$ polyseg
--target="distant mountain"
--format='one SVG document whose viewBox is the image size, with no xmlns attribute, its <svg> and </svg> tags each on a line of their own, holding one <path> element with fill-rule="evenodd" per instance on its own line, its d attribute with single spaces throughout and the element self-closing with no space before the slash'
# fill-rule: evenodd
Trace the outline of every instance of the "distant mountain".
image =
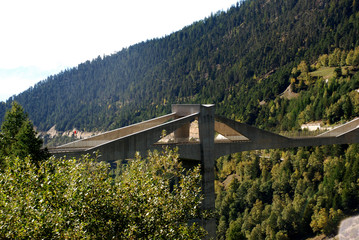
<svg viewBox="0 0 359 240">
<path fill-rule="evenodd" d="M 0 117 L 15 99 L 22 105 L 39 130 L 45 131 L 56 125 L 57 130 L 63 131 L 75 128 L 88 131 L 112 129 L 133 123 L 169 112 L 171 103 L 215 103 L 220 114 L 252 124 L 260 125 L 256 120 L 261 111 L 259 103 L 274 99 L 289 86 L 291 70 L 303 60 L 311 62 L 317 59 L 319 55 L 332 52 L 336 48 L 348 51 L 359 45 L 359 28 L 358 1 L 347 0 L 245 0 L 225 12 L 220 12 L 161 39 L 154 39 L 134 45 L 109 56 L 101 57 L 80 64 L 76 67 L 50 77 L 31 88 L 0 105 Z"/>
</svg>

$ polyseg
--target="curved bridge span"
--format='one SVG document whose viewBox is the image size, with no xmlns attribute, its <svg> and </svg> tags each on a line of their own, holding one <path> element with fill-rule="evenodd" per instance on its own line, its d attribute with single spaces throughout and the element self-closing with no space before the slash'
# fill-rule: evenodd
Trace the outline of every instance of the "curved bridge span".
<svg viewBox="0 0 359 240">
<path fill-rule="evenodd" d="M 54 148 L 49 149 L 52 154 L 58 157 L 66 156 L 71 157 L 78 157 L 84 154 L 99 151 L 101 155 L 100 159 L 114 164 L 117 160 L 133 158 L 136 152 L 140 152 L 143 156 L 147 151 L 160 148 L 164 145 L 172 145 L 178 147 L 180 157 L 184 160 L 190 160 L 202 164 L 202 185 L 204 197 L 203 208 L 207 210 L 214 210 L 215 204 L 214 182 L 215 178 L 214 171 L 215 161 L 218 157 L 237 152 L 252 150 L 296 147 L 340 144 L 359 143 L 359 118 L 353 120 L 334 129 L 314 137 L 297 138 L 293 137 L 286 137 L 266 131 L 216 115 L 214 105 L 172 105 L 172 113 L 167 115 L 156 118 L 136 124 L 106 132 L 95 136 L 73 142 Z M 216 227 L 214 218 L 203 222 L 204 227 L 209 233 L 209 237 L 215 236 Z M 165 139 L 161 138 L 164 130 L 168 135 Z M 195 135 L 191 132 L 195 124 Z"/>
</svg>

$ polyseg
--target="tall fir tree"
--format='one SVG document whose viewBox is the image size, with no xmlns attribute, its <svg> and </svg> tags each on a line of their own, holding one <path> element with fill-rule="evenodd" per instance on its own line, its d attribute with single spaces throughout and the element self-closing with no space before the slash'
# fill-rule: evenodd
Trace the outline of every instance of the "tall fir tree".
<svg viewBox="0 0 359 240">
<path fill-rule="evenodd" d="M 16 102 L 12 102 L 12 108 L 6 113 L 4 121 L 1 126 L 0 139 L 0 157 L 1 165 L 3 165 L 6 157 L 12 156 L 22 158 L 29 156 L 33 162 L 37 164 L 41 161 L 49 157 L 49 154 L 46 148 L 42 149 L 43 142 L 41 138 L 37 137 L 32 122 L 28 119 L 28 115 L 24 111 L 24 110 L 20 104 Z"/>
</svg>

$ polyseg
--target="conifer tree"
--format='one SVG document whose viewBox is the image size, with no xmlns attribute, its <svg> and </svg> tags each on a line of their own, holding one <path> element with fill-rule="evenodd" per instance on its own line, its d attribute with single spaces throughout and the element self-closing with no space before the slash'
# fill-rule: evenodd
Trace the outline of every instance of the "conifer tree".
<svg viewBox="0 0 359 240">
<path fill-rule="evenodd" d="M 1 164 L 4 164 L 4 159 L 11 156 L 15 157 L 24 158 L 29 156 L 34 163 L 37 163 L 49 157 L 48 149 L 42 149 L 43 140 L 37 137 L 32 122 L 28 119 L 28 115 L 24 111 L 21 105 L 16 102 L 12 102 L 12 108 L 6 113 L 4 121 L 1 126 L 0 139 L 0 158 Z"/>
</svg>

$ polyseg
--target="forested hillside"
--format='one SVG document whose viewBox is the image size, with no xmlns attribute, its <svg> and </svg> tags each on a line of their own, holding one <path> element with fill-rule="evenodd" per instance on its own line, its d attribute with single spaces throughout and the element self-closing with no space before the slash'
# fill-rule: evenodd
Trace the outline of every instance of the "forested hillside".
<svg viewBox="0 0 359 240">
<path fill-rule="evenodd" d="M 264 151 L 259 154 L 252 152 L 245 152 L 222 158 L 217 161 L 217 167 L 221 173 L 218 177 L 216 206 L 219 216 L 217 238 L 233 240 L 246 239 L 256 240 L 265 239 L 305 239 L 321 234 L 332 236 L 337 234 L 340 221 L 349 216 L 358 214 L 359 196 L 358 192 L 359 166 L 359 148 L 356 144 L 348 146 L 327 146 L 312 148 L 303 148 L 286 151 L 273 150 Z M 224 180 L 225 173 L 230 173 L 234 180 L 225 187 L 219 182 Z"/>
<path fill-rule="evenodd" d="M 75 129 L 90 131 L 113 129 L 170 112 L 170 105 L 174 103 L 214 103 L 218 114 L 269 130 L 286 134 L 299 131 L 303 134 L 313 134 L 302 129 L 300 125 L 319 120 L 326 128 L 359 117 L 359 1 L 352 0 L 245 0 L 225 12 L 220 12 L 168 36 L 139 43 L 109 56 L 102 56 L 50 77 L 24 92 L 0 104 L 0 117 L 10 107 L 13 100 L 19 101 L 40 131 L 45 131 L 55 125 L 59 131 Z M 336 235 L 338 223 L 345 217 L 359 213 L 359 145 L 354 145 L 329 146 L 245 152 L 219 158 L 216 163 L 216 205 L 218 220 L 217 239 L 303 239 L 320 234 Z"/>
<path fill-rule="evenodd" d="M 22 105 L 39 130 L 47 130 L 55 124 L 58 131 L 76 128 L 84 130 L 107 130 L 133 123 L 169 112 L 171 103 L 214 103 L 218 105 L 217 110 L 220 114 L 252 124 L 262 125 L 257 119 L 260 109 L 259 102 L 273 99 L 288 87 L 292 68 L 304 60 L 309 62 L 321 55 L 332 52 L 335 48 L 348 51 L 358 45 L 359 24 L 357 11 L 359 7 L 357 1 L 347 0 L 320 0 L 316 1 L 302 0 L 246 0 L 226 11 L 215 14 L 202 21 L 197 22 L 177 32 L 160 39 L 155 39 L 137 44 L 110 56 L 103 56 L 80 64 L 75 68 L 65 70 L 59 74 L 50 77 L 14 98 Z M 10 105 L 11 98 L 5 103 L 0 104 L 1 117 Z"/>
<path fill-rule="evenodd" d="M 217 239 L 305 239 L 320 234 L 332 236 L 337 234 L 340 221 L 349 216 L 358 214 L 359 206 L 359 144 L 341 145 L 273 150 L 243 152 L 219 158 L 216 163 L 216 191 L 217 195 L 216 206 L 218 213 L 218 220 Z M 265 128 L 284 133 L 292 130 L 299 131 L 301 124 L 319 120 L 324 127 L 340 122 L 344 122 L 359 116 L 359 74 L 357 66 L 359 62 L 359 46 L 355 50 L 343 51 L 336 49 L 331 53 L 322 55 L 312 64 L 303 61 L 292 69 L 290 76 L 290 87 L 291 97 L 282 95 L 261 104 L 257 120 L 257 124 Z M 319 134 L 305 130 L 300 134 Z"/>
</svg>

